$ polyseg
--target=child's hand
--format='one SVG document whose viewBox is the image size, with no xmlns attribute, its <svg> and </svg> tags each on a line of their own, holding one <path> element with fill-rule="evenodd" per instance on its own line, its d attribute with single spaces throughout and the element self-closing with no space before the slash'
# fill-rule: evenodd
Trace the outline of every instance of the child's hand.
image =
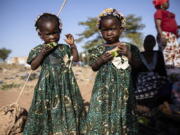
<svg viewBox="0 0 180 135">
<path fill-rule="evenodd" d="M 102 62 L 106 62 L 112 59 L 113 57 L 113 55 L 107 52 L 105 53 L 104 54 L 100 56 L 100 60 L 101 59 L 104 61 Z"/>
<path fill-rule="evenodd" d="M 161 34 L 160 37 L 161 44 L 164 46 L 166 46 L 167 40 L 163 34 Z"/>
<path fill-rule="evenodd" d="M 72 34 L 67 34 L 65 35 L 66 37 L 65 42 L 71 46 L 72 46 L 76 45 L 74 43 L 74 38 Z"/>
<path fill-rule="evenodd" d="M 149 108 L 145 106 L 140 105 L 136 105 L 136 110 L 141 113 L 145 113 L 150 112 L 150 108 Z"/>
<path fill-rule="evenodd" d="M 129 47 L 128 46 L 124 44 L 119 42 L 119 43 L 116 44 L 116 45 L 119 49 L 118 53 L 121 55 L 123 55 L 128 56 L 128 55 L 130 51 L 129 52 Z"/>
<path fill-rule="evenodd" d="M 118 53 L 119 49 L 120 48 L 116 47 L 114 49 L 107 51 L 108 53 L 112 54 L 113 57 L 115 57 L 119 55 Z"/>
<path fill-rule="evenodd" d="M 172 113 L 172 112 L 168 103 L 166 102 L 163 103 L 163 104 L 159 106 L 159 108 L 163 113 L 171 115 Z"/>
<path fill-rule="evenodd" d="M 55 48 L 53 48 L 49 46 L 45 46 L 47 45 L 43 46 L 43 47 L 40 53 L 41 54 L 44 56 L 48 54 L 48 53 L 54 49 Z"/>
</svg>

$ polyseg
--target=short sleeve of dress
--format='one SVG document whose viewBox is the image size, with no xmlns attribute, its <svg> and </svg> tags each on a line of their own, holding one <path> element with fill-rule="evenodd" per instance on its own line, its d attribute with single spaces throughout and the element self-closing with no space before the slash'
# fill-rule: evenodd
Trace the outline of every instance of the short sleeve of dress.
<svg viewBox="0 0 180 135">
<path fill-rule="evenodd" d="M 89 65 L 91 65 L 95 63 L 97 61 L 98 57 L 102 55 L 105 51 L 105 47 L 102 45 L 98 45 L 100 46 L 94 47 L 88 50 L 89 56 Z"/>
<path fill-rule="evenodd" d="M 162 19 L 162 11 L 161 10 L 157 10 L 154 15 L 154 19 Z"/>
<path fill-rule="evenodd" d="M 39 45 L 37 46 L 31 50 L 27 59 L 27 63 L 30 64 L 31 64 L 32 60 L 36 57 L 37 57 L 40 51 L 41 51 L 42 45 Z"/>
</svg>

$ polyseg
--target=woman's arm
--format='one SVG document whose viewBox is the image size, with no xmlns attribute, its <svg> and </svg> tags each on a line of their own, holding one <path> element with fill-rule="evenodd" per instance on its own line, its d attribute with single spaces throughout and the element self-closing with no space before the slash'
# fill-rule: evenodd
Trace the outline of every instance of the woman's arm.
<svg viewBox="0 0 180 135">
<path fill-rule="evenodd" d="M 156 19 L 155 21 L 157 32 L 160 38 L 160 40 L 162 44 L 166 44 L 166 40 L 162 33 L 161 25 L 162 21 L 160 19 Z"/>
<path fill-rule="evenodd" d="M 162 36 L 162 32 L 161 25 L 162 21 L 159 19 L 155 19 L 155 23 L 157 32 L 160 36 L 161 37 Z"/>
</svg>

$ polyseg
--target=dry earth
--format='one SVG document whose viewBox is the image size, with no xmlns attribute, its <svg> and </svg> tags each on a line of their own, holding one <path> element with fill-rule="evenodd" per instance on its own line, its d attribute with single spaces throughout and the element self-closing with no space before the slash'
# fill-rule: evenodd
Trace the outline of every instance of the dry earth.
<svg viewBox="0 0 180 135">
<path fill-rule="evenodd" d="M 15 102 L 19 94 L 21 89 L 23 86 L 25 82 L 25 79 L 21 79 L 25 76 L 31 71 L 30 69 L 23 66 L 18 65 L 14 65 L 0 64 L 0 107 L 11 104 Z M 92 71 L 90 67 L 80 67 L 76 66 L 78 67 L 73 67 L 73 70 L 80 89 L 82 95 L 85 102 L 89 101 L 90 99 L 92 89 L 94 81 L 95 75 L 96 73 Z M 28 81 L 23 93 L 19 101 L 20 106 L 21 106 L 27 109 L 28 110 L 30 106 L 32 99 L 34 88 L 37 82 L 38 78 L 36 77 L 37 78 L 31 81 Z M 33 71 L 33 73 L 37 73 L 41 70 L 39 68 L 37 71 Z"/>
</svg>

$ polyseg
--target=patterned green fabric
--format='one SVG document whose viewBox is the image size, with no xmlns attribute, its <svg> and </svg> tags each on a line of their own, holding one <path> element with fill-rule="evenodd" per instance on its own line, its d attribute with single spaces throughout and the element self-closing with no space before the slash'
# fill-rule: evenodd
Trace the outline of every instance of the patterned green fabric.
<svg viewBox="0 0 180 135">
<path fill-rule="evenodd" d="M 133 113 L 133 109 L 135 104 L 134 99 L 132 87 L 132 83 L 130 75 L 131 73 L 131 69 L 130 65 L 126 70 L 118 69 L 113 65 L 111 61 L 109 61 L 109 62 L 103 65 L 102 65 L 97 74 L 94 86 L 90 103 L 90 107 L 87 115 L 85 124 L 83 124 L 83 130 L 85 135 L 135 135 L 137 134 L 136 119 Z M 109 47 L 101 45 L 97 47 L 90 50 L 89 49 L 90 57 L 90 65 L 94 63 L 100 55 L 101 55 L 106 51 L 110 50 L 114 47 Z M 133 52 L 133 58 L 135 58 L 139 59 L 139 51 L 135 46 L 128 44 L 131 49 L 132 54 Z"/>
<path fill-rule="evenodd" d="M 73 73 L 71 68 L 69 68 L 66 62 L 71 55 L 70 52 L 70 48 L 66 45 L 61 44 L 51 53 L 45 58 L 41 66 L 41 71 L 39 79 L 37 84 L 35 88 L 32 104 L 30 108 L 28 117 L 23 134 L 26 135 L 80 135 L 80 130 L 81 122 L 85 116 L 85 113 L 83 105 L 83 101 L 77 84 Z M 43 45 L 40 45 L 31 50 L 27 62 L 30 64 L 33 59 L 37 56 L 41 49 Z"/>
</svg>

